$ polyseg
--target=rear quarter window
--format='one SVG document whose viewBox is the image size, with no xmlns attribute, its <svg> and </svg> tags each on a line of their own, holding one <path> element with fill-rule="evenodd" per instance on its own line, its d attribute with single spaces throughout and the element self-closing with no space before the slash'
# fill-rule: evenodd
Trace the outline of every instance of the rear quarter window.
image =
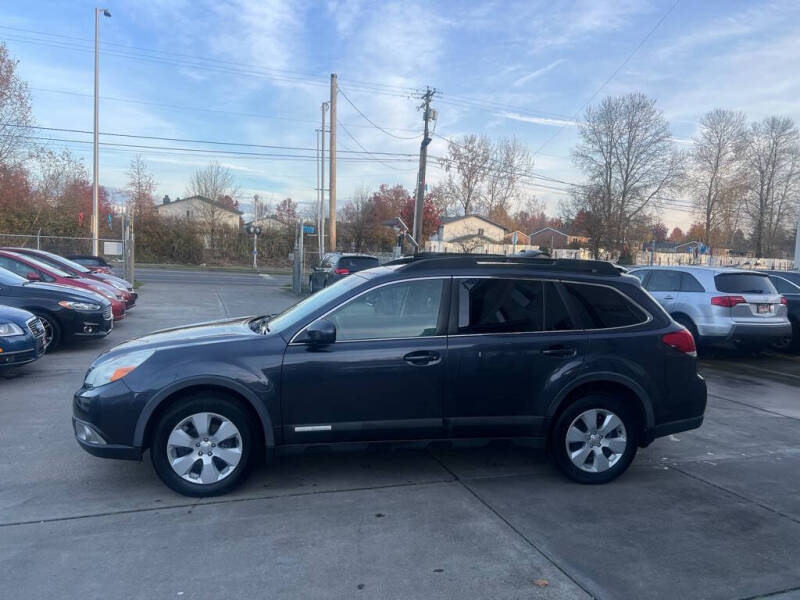
<svg viewBox="0 0 800 600">
<path fill-rule="evenodd" d="M 744 273 L 726 273 L 716 275 L 714 279 L 717 290 L 724 293 L 749 294 L 775 294 L 778 292 L 767 275 Z"/>
<path fill-rule="evenodd" d="M 586 329 L 603 329 L 632 326 L 646 322 L 648 318 L 647 314 L 626 296 L 614 288 L 602 285 L 564 282 L 564 287 L 571 310 L 577 315 Z"/>
</svg>

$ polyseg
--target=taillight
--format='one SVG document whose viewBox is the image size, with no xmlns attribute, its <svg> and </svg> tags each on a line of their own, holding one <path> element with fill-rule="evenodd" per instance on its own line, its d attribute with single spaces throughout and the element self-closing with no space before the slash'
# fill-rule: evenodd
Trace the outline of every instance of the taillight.
<svg viewBox="0 0 800 600">
<path fill-rule="evenodd" d="M 730 308 L 738 304 L 746 304 L 747 300 L 742 296 L 717 296 L 711 298 L 711 304 L 718 306 L 726 307 Z"/>
<path fill-rule="evenodd" d="M 697 355 L 695 340 L 692 335 L 687 329 L 684 328 L 680 330 L 668 333 L 662 336 L 662 341 L 664 344 L 691 356 L 696 357 Z"/>
<path fill-rule="evenodd" d="M 349 274 L 349 270 L 344 268 L 335 268 L 334 270 L 335 274 L 344 275 L 345 275 Z"/>
<path fill-rule="evenodd" d="M 788 301 L 786 297 L 785 296 L 781 296 L 780 303 L 785 306 L 789 305 L 788 304 Z"/>
</svg>

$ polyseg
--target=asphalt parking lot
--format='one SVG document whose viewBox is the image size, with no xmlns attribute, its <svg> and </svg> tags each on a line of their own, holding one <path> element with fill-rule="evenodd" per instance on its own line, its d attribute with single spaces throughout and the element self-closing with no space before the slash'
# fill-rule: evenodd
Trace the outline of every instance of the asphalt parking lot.
<svg viewBox="0 0 800 600">
<path fill-rule="evenodd" d="M 709 405 L 702 429 L 662 438 L 640 453 L 629 471 L 610 485 L 589 487 L 568 482 L 538 451 L 501 444 L 468 448 L 396 449 L 287 456 L 256 470 L 246 484 L 229 497 L 196 500 L 174 494 L 155 477 L 148 456 L 142 463 L 100 460 L 83 452 L 72 438 L 71 398 L 91 360 L 106 347 L 155 329 L 229 316 L 274 312 L 292 303 L 287 276 L 142 269 L 139 304 L 106 340 L 68 347 L 18 371 L 0 374 L 0 580 L 3 590 L 17 598 L 357 598 L 721 598 L 800 598 L 800 359 L 773 355 L 750 357 L 721 352 L 700 361 L 709 386 Z"/>
</svg>

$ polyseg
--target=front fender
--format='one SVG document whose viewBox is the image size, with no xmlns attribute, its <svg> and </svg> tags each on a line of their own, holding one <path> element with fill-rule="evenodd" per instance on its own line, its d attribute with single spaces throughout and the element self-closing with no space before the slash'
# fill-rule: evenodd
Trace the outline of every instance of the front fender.
<svg viewBox="0 0 800 600">
<path fill-rule="evenodd" d="M 274 432 L 271 418 L 265 404 L 254 391 L 234 379 L 220 376 L 198 375 L 180 379 L 161 389 L 145 404 L 138 419 L 134 433 L 134 445 L 141 448 L 144 443 L 144 437 L 147 425 L 152 415 L 160 404 L 167 398 L 183 389 L 201 385 L 213 386 L 226 389 L 243 397 L 252 407 L 259 416 L 264 436 L 265 444 L 268 449 L 275 446 Z M 269 388 L 273 387 L 267 382 Z"/>
</svg>

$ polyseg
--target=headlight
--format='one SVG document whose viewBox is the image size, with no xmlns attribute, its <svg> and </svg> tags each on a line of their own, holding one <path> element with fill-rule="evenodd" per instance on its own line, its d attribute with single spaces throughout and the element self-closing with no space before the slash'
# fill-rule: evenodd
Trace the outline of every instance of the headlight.
<svg viewBox="0 0 800 600">
<path fill-rule="evenodd" d="M 150 357 L 155 352 L 151 350 L 142 350 L 124 354 L 110 359 L 90 368 L 85 379 L 85 385 L 91 388 L 98 387 L 120 379 L 135 369 Z"/>
<path fill-rule="evenodd" d="M 14 323 L 10 322 L 0 322 L 0 337 L 7 337 L 19 335 L 24 335 L 24 331 L 20 327 Z"/>
<path fill-rule="evenodd" d="M 82 311 L 95 311 L 101 309 L 100 305 L 92 303 L 76 301 L 63 300 L 58 302 L 59 305 L 65 308 L 73 310 Z"/>
</svg>

